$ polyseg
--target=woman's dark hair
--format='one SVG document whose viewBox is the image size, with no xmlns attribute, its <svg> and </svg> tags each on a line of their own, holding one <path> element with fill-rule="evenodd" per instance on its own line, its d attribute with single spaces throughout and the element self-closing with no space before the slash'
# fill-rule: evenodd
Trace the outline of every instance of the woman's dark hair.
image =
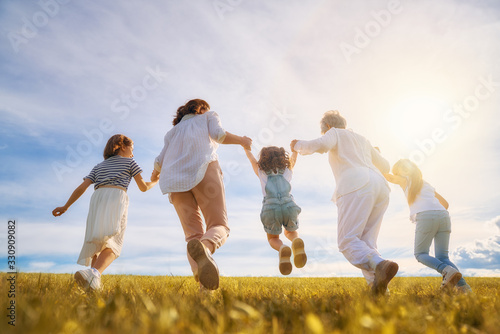
<svg viewBox="0 0 500 334">
<path fill-rule="evenodd" d="M 116 134 L 111 137 L 108 141 L 105 147 L 103 154 L 103 156 L 105 160 L 113 156 L 117 155 L 121 147 L 133 145 L 133 141 L 128 137 L 124 135 L 120 134 Z"/>
<path fill-rule="evenodd" d="M 192 99 L 182 106 L 177 109 L 177 112 L 174 118 L 173 123 L 174 126 L 178 124 L 186 114 L 195 114 L 203 109 L 208 110 L 206 111 L 210 110 L 210 108 L 209 104 L 205 101 L 201 99 Z"/>
<path fill-rule="evenodd" d="M 271 171 L 278 174 L 278 170 L 283 170 L 287 168 L 291 169 L 291 163 L 288 154 L 283 147 L 269 146 L 271 147 L 266 147 L 261 150 L 259 159 L 258 164 L 259 168 L 265 172 Z"/>
</svg>

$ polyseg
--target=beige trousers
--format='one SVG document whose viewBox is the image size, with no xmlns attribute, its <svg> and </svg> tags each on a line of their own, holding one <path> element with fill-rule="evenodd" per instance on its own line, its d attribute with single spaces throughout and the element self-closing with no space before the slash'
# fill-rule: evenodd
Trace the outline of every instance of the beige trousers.
<svg viewBox="0 0 500 334">
<path fill-rule="evenodd" d="M 213 252 L 224 244 L 229 234 L 230 230 L 228 226 L 228 222 L 222 172 L 218 161 L 213 161 L 209 165 L 202 181 L 189 191 L 171 193 L 171 201 L 179 217 L 185 236 L 186 243 L 194 238 L 201 241 L 206 240 L 213 244 Z M 196 262 L 188 255 L 188 259 L 193 273 L 197 271 L 197 267 Z M 204 219 L 205 223 L 203 222 L 202 215 Z"/>
</svg>

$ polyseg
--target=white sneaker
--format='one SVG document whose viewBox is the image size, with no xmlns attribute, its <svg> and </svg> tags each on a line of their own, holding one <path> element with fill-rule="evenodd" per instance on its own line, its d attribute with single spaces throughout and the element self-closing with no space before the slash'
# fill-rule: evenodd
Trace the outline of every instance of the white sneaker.
<svg viewBox="0 0 500 334">
<path fill-rule="evenodd" d="M 83 270 L 77 271 L 74 276 L 74 277 L 76 281 L 81 287 L 85 289 L 90 288 L 94 290 L 100 290 L 101 288 L 101 278 L 96 276 L 93 272 L 92 269 L 85 269 L 87 270 Z"/>
<path fill-rule="evenodd" d="M 443 278 L 440 288 L 441 289 L 445 289 L 449 287 L 454 287 L 457 283 L 462 277 L 462 274 L 457 270 L 451 266 L 447 265 L 442 272 Z"/>
</svg>

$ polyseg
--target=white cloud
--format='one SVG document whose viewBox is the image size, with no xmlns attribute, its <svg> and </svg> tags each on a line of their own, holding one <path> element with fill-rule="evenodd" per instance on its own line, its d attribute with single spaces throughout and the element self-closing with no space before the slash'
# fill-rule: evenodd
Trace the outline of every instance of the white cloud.
<svg viewBox="0 0 500 334">
<path fill-rule="evenodd" d="M 498 269 L 500 266 L 500 216 L 497 216 L 484 224 L 489 228 L 495 228 L 495 235 L 485 239 L 476 240 L 472 243 L 458 247 L 452 254 L 453 257 L 456 263 L 459 267 L 482 270 L 490 270 L 495 271 L 498 275 Z"/>
<path fill-rule="evenodd" d="M 486 4 L 445 1 L 400 2 L 404 9 L 347 64 L 338 46 L 342 41 L 353 43 L 357 27 L 363 28 L 373 17 L 372 12 L 387 8 L 387 0 L 341 4 L 321 1 L 280 3 L 243 2 L 221 20 L 209 1 L 202 4 L 153 1 L 146 3 L 97 4 L 71 1 L 16 54 L 7 43 L 0 45 L 3 75 L 0 81 L 2 124 L 0 143 L 1 154 L 9 159 L 0 187 L 3 214 L 20 218 L 20 252 L 26 256 L 67 257 L 69 262 L 76 261 L 83 235 L 91 189 L 63 216 L 56 219 L 50 216 L 51 209 L 64 203 L 84 175 L 99 161 L 106 137 L 117 132 L 128 134 L 136 143 L 136 157 L 147 178 L 176 108 L 190 98 L 204 97 L 220 115 L 224 126 L 229 132 L 251 136 L 257 144 L 288 146 L 291 139 L 312 139 L 319 136 L 319 119 L 325 110 L 338 109 L 346 116 L 349 126 L 377 145 L 392 163 L 409 153 L 390 129 L 392 107 L 411 94 L 432 94 L 451 106 L 473 93 L 479 77 L 492 74 L 494 81 L 500 81 L 498 8 Z M 495 258 L 496 239 L 491 236 L 491 225 L 471 229 L 480 220 L 497 215 L 500 156 L 497 146 L 499 89 L 435 150 L 423 167 L 424 176 L 450 201 L 453 225 L 452 246 L 464 259 L 465 270 L 476 263 L 492 267 L 485 259 Z M 224 145 L 218 151 L 226 176 L 227 203 L 232 233 L 226 245 L 216 254 L 223 273 L 230 275 L 244 274 L 276 275 L 276 254 L 267 244 L 259 218 L 261 195 L 259 184 L 240 148 Z M 131 181 L 129 223 L 123 256 L 110 267 L 110 272 L 189 274 L 180 226 L 174 210 L 157 188 L 143 195 Z M 296 275 L 360 275 L 336 249 L 336 207 L 330 200 L 335 184 L 326 155 L 299 157 L 292 184 L 294 196 L 302 209 L 300 229 L 310 253 L 310 268 Z M 412 259 L 413 227 L 408 221 L 407 207 L 400 189 L 393 188 L 391 202 L 383 223 L 378 244 L 382 255 L 400 261 L 405 274 L 419 274 L 423 267 Z M 88 139 L 83 132 L 97 128 L 102 118 L 110 118 L 114 127 L 60 183 L 50 163 L 66 161 L 66 149 Z M 125 120 L 111 109 L 111 103 L 141 84 L 149 66 L 167 72 L 165 80 L 132 108 Z M 23 16 L 29 17 L 41 8 L 36 4 L 2 3 L 1 32 L 20 31 Z M 57 262 L 50 271 L 76 271 L 79 266 L 36 258 L 39 262 Z M 290 115 L 284 128 L 271 126 L 277 112 Z M 39 160 L 37 151 L 51 151 L 51 155 Z M 247 274 L 243 259 L 252 264 Z M 255 251 L 243 253 L 241 244 Z M 262 131 L 273 127 L 271 137 Z M 480 241 L 464 247 L 472 238 Z"/>
</svg>

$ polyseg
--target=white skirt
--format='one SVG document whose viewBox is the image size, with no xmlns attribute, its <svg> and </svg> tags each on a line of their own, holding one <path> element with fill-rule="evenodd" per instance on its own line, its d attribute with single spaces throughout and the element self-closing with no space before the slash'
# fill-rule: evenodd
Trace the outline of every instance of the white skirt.
<svg viewBox="0 0 500 334">
<path fill-rule="evenodd" d="M 110 248 L 117 257 L 120 255 L 123 244 L 123 238 L 127 223 L 127 218 L 129 198 L 125 191 L 117 188 L 101 188 L 94 191 L 90 201 L 89 210 L 87 219 L 84 243 L 79 257 L 77 263 L 86 266 L 90 265 L 93 257 L 105 249 Z"/>
</svg>

